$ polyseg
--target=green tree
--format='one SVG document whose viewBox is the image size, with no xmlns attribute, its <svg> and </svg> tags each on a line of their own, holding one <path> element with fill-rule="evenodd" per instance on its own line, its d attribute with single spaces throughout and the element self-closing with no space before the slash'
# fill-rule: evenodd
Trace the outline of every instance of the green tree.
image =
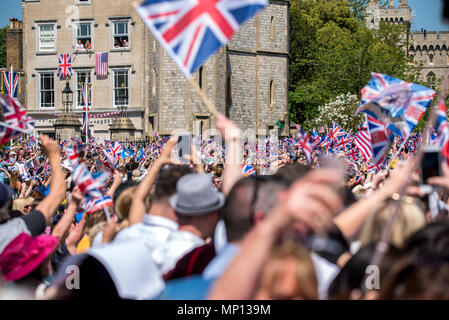
<svg viewBox="0 0 449 320">
<path fill-rule="evenodd" d="M 7 25 L 6 27 L 2 28 L 0 28 L 0 68 L 5 68 L 6 66 L 6 31 L 8 27 Z"/>
<path fill-rule="evenodd" d="M 290 106 L 290 113 L 292 121 L 300 123 L 308 130 L 319 114 L 318 106 L 322 106 L 343 94 L 355 94 L 360 98 L 361 89 L 367 84 L 371 76 L 371 72 L 383 73 L 409 81 L 417 82 L 420 71 L 419 67 L 413 66 L 405 55 L 407 45 L 406 29 L 402 26 L 392 25 L 382 22 L 378 30 L 371 30 L 367 28 L 361 18 L 356 16 L 350 4 L 357 1 L 341 0 L 328 1 L 324 0 L 293 0 L 291 6 L 291 51 L 289 100 Z"/>
</svg>

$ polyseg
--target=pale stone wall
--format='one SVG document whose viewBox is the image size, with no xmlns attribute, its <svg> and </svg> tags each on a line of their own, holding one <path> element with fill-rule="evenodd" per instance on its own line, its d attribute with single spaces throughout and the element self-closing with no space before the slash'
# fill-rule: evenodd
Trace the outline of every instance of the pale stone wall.
<svg viewBox="0 0 449 320">
<path fill-rule="evenodd" d="M 65 80 L 61 80 L 57 77 L 58 61 L 58 55 L 62 53 L 72 53 L 72 69 L 73 75 L 70 81 L 70 87 L 74 92 L 76 87 L 76 70 L 90 70 L 92 82 L 92 105 L 91 112 L 110 112 L 117 111 L 113 104 L 113 69 L 123 67 L 129 68 L 129 109 L 139 110 L 139 112 L 130 112 L 130 116 L 137 129 L 146 130 L 148 117 L 148 89 L 149 81 L 148 72 L 150 68 L 148 61 L 149 33 L 134 9 L 130 0 L 91 1 L 91 4 L 81 5 L 76 5 L 77 0 L 42 0 L 22 3 L 24 31 L 24 67 L 26 75 L 27 101 L 26 105 L 32 116 L 40 120 L 38 124 L 38 129 L 52 130 L 52 121 L 41 120 L 56 120 L 53 115 L 44 115 L 48 113 L 53 114 L 63 109 L 61 92 L 65 86 Z M 48 70 L 55 73 L 55 109 L 44 109 L 39 107 L 39 73 L 43 70 Z M 131 22 L 129 26 L 130 44 L 129 50 L 114 51 L 113 46 L 113 25 L 110 18 L 129 17 Z M 75 42 L 75 29 L 70 27 L 72 19 L 79 20 L 92 21 L 91 31 L 92 35 L 92 52 L 72 49 Z M 38 52 L 38 24 L 44 22 L 56 22 L 56 48 L 54 52 L 44 53 Z M 96 60 L 95 52 L 105 52 L 109 52 L 109 74 L 107 78 L 97 78 L 95 74 Z M 105 135 L 108 130 L 108 125 L 96 119 L 92 119 L 90 125 L 93 135 Z M 81 112 L 80 108 L 74 112 Z"/>
</svg>

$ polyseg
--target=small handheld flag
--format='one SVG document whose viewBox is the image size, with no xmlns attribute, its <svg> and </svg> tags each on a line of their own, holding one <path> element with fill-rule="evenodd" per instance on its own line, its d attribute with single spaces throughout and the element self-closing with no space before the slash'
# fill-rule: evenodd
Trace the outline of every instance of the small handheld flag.
<svg viewBox="0 0 449 320">
<path fill-rule="evenodd" d="M 223 45 L 227 43 L 238 29 L 242 23 L 249 19 L 268 4 L 268 0 L 186 0 L 182 1 L 172 0 L 145 0 L 140 6 L 136 7 L 137 12 L 154 35 L 176 63 L 186 77 L 190 78 L 195 71 L 213 54 Z"/>
</svg>

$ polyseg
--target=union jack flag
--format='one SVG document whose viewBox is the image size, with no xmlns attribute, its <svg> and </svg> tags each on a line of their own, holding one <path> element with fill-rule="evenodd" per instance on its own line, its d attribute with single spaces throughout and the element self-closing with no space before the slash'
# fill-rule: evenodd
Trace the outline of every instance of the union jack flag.
<svg viewBox="0 0 449 320">
<path fill-rule="evenodd" d="M 256 172 L 253 166 L 247 164 L 243 166 L 242 171 L 243 176 L 247 177 L 251 176 L 255 176 L 256 174 Z"/>
<path fill-rule="evenodd" d="M 72 168 L 76 167 L 79 164 L 81 156 L 81 153 L 87 149 L 87 145 L 79 144 L 76 145 L 67 147 L 65 151 L 67 160 L 68 160 Z"/>
<path fill-rule="evenodd" d="M 362 100 L 355 114 L 363 112 L 385 124 L 389 131 L 388 139 L 392 142 L 395 136 L 400 136 L 406 140 L 421 118 L 430 103 L 434 97 L 435 93 L 434 91 L 426 87 L 412 83 L 407 82 L 390 76 L 377 73 L 372 73 L 370 82 L 362 90 Z"/>
<path fill-rule="evenodd" d="M 267 5 L 268 0 L 186 0 L 182 1 L 172 0 L 145 0 L 136 10 L 154 35 L 181 69 L 185 76 L 189 78 L 203 63 L 223 45 L 227 43 L 242 23 L 250 18 Z"/>
<path fill-rule="evenodd" d="M 87 166 L 85 163 L 80 163 L 73 169 L 73 180 L 75 183 L 75 185 L 79 187 L 81 192 L 86 196 L 97 199 L 103 196 L 101 191 L 109 177 L 111 173 L 107 172 L 102 172 L 94 179 Z"/>
<path fill-rule="evenodd" d="M 447 118 L 447 110 L 444 101 L 440 101 L 438 105 L 438 109 L 436 111 L 436 128 L 437 138 L 433 141 L 432 145 L 438 145 L 442 150 L 442 154 L 448 163 L 449 165 L 449 124 Z"/>
<path fill-rule="evenodd" d="M 316 147 L 315 143 L 311 141 L 310 136 L 305 132 L 303 130 L 300 126 L 297 126 L 298 130 L 298 141 L 296 145 L 296 147 L 300 147 L 306 155 L 308 162 L 312 161 L 311 160 L 312 155 L 313 151 Z"/>
<path fill-rule="evenodd" d="M 16 138 L 23 133 L 33 130 L 34 126 L 34 120 L 28 116 L 25 109 L 20 104 L 17 100 L 8 95 L 0 95 L 0 104 L 1 104 L 5 123 L 0 122 L 0 145 L 4 144 L 12 139 Z"/>
<path fill-rule="evenodd" d="M 86 214 L 90 215 L 106 207 L 111 206 L 113 205 L 113 201 L 110 196 L 105 195 L 107 196 L 101 196 L 103 197 L 97 199 L 91 198 L 87 199 L 85 203 L 84 208 L 86 212 Z"/>
<path fill-rule="evenodd" d="M 18 97 L 19 79 L 19 73 L 17 72 L 12 72 L 7 71 L 3 72 L 3 82 L 2 93 L 6 93 L 8 95 L 14 97 L 12 98 L 16 98 Z"/>
<path fill-rule="evenodd" d="M 385 124 L 372 117 L 368 115 L 367 120 L 369 130 L 371 138 L 371 143 L 373 155 L 373 161 L 376 166 L 384 162 L 386 158 L 386 155 L 390 147 L 390 142 L 387 135 L 387 129 Z"/>
<path fill-rule="evenodd" d="M 85 135 L 88 136 L 89 128 L 89 110 L 90 108 L 88 104 L 88 85 L 87 83 L 83 83 L 82 86 L 82 95 L 84 103 L 83 110 L 83 123 L 82 130 Z"/>
<path fill-rule="evenodd" d="M 123 148 L 121 144 L 119 143 L 121 142 L 115 141 L 112 147 L 111 148 L 111 152 L 112 152 L 114 156 L 119 157 L 123 151 Z"/>
<path fill-rule="evenodd" d="M 107 161 L 104 164 L 106 168 L 113 172 L 114 170 L 118 168 L 119 159 L 118 155 L 115 155 L 110 148 L 105 150 L 103 148 L 103 152 L 105 156 Z"/>
<path fill-rule="evenodd" d="M 70 77 L 72 76 L 71 59 L 71 54 L 60 54 L 59 57 L 59 77 L 62 78 L 66 77 Z"/>
<path fill-rule="evenodd" d="M 331 126 L 328 136 L 329 134 L 329 137 L 330 141 L 334 142 L 338 142 L 339 138 L 341 138 L 345 137 L 347 133 L 335 122 L 333 120 Z"/>
<path fill-rule="evenodd" d="M 322 136 L 321 135 L 320 142 L 320 146 L 323 148 L 329 147 L 330 145 L 330 139 L 328 135 L 327 134 Z"/>
</svg>

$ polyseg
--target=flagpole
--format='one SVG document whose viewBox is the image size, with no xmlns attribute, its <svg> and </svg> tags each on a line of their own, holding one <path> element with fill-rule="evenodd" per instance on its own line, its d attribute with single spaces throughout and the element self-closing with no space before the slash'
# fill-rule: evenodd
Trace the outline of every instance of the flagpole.
<svg viewBox="0 0 449 320">
<path fill-rule="evenodd" d="M 395 155 L 390 162 L 387 169 L 390 169 L 391 167 L 391 166 L 397 157 L 399 155 L 408 139 L 405 139 L 401 146 L 398 150 Z"/>
</svg>

